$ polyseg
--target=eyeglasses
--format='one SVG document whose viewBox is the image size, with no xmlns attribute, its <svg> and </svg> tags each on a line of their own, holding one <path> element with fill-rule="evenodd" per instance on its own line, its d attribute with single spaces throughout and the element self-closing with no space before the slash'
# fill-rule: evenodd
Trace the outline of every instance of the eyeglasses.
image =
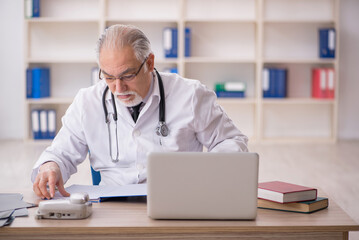
<svg viewBox="0 0 359 240">
<path fill-rule="evenodd" d="M 121 79 L 119 80 L 128 82 L 132 80 L 138 75 L 142 68 L 145 62 L 147 61 L 148 57 L 149 56 L 147 56 L 142 63 L 139 68 L 137 72 L 135 73 L 129 74 L 123 75 L 125 76 L 115 77 L 109 77 L 103 76 L 102 71 L 100 68 L 99 75 L 99 79 L 104 80 L 108 82 L 112 82 L 116 80 L 117 79 Z"/>
</svg>

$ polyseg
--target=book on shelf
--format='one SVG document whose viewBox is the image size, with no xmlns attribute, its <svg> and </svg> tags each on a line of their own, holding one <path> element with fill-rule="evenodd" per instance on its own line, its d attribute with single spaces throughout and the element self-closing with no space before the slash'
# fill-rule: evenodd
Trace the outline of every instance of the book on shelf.
<svg viewBox="0 0 359 240">
<path fill-rule="evenodd" d="M 52 139 L 55 137 L 56 133 L 56 111 L 53 109 L 33 109 L 31 112 L 31 124 L 33 136 L 33 139 L 37 140 L 42 139 Z"/>
<path fill-rule="evenodd" d="M 281 68 L 264 68 L 263 70 L 262 83 L 263 94 L 263 98 L 283 98 L 287 97 L 287 69 Z"/>
<path fill-rule="evenodd" d="M 40 0 L 24 0 L 25 19 L 26 18 L 40 17 Z"/>
<path fill-rule="evenodd" d="M 335 94 L 335 92 L 334 69 L 332 68 L 316 68 L 312 69 L 312 97 L 315 98 L 326 98 L 333 99 Z"/>
<path fill-rule="evenodd" d="M 291 203 L 279 203 L 267 200 L 262 199 L 258 199 L 257 206 L 258 208 L 265 209 L 284 211 L 290 212 L 307 213 L 311 213 L 327 208 L 329 204 L 329 202 L 328 198 L 323 197 L 319 197 L 314 200 L 310 201 L 297 202 Z"/>
<path fill-rule="evenodd" d="M 215 90 L 217 97 L 222 98 L 244 98 L 245 96 L 246 88 L 246 84 L 243 82 L 217 82 L 219 83 L 215 83 Z"/>
<path fill-rule="evenodd" d="M 27 98 L 39 98 L 50 97 L 50 72 L 49 68 L 28 68 L 26 71 L 26 92 Z"/>
<path fill-rule="evenodd" d="M 334 28 L 322 28 L 324 29 L 319 29 L 319 57 L 322 58 L 335 58 L 335 53 L 336 43 L 336 32 Z"/>
<path fill-rule="evenodd" d="M 309 201 L 317 199 L 317 189 L 290 183 L 279 181 L 271 181 L 269 182 L 263 182 L 258 184 L 258 198 L 267 200 L 280 203 L 287 203 L 305 201 Z"/>
<path fill-rule="evenodd" d="M 177 58 L 178 56 L 178 29 L 176 28 L 171 27 L 167 27 L 163 29 L 163 47 L 165 55 L 165 58 Z M 191 46 L 191 29 L 189 28 L 185 28 L 184 37 L 185 37 L 184 41 L 185 45 L 184 54 L 185 57 L 190 57 L 191 53 L 190 54 Z"/>
</svg>

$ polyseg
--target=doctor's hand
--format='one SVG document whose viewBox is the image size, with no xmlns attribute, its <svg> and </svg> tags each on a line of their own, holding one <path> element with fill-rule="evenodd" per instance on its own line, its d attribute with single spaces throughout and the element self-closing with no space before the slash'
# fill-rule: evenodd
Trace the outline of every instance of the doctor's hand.
<svg viewBox="0 0 359 240">
<path fill-rule="evenodd" d="M 55 194 L 55 186 L 57 187 L 62 196 L 67 197 L 71 195 L 65 190 L 63 181 L 60 169 L 56 162 L 49 161 L 51 162 L 47 162 L 40 166 L 39 171 L 39 172 L 36 177 L 35 181 L 33 185 L 33 189 L 37 196 L 41 197 L 42 199 L 46 198 L 49 199 L 53 198 Z M 48 184 L 49 190 L 48 192 L 47 186 Z"/>
</svg>

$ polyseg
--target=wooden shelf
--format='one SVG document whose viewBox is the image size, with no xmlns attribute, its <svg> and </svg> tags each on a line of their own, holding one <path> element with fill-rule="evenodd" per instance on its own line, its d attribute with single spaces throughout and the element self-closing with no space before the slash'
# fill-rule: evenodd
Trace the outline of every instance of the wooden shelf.
<svg viewBox="0 0 359 240">
<path fill-rule="evenodd" d="M 159 71 L 177 66 L 179 74 L 187 78 L 198 79 L 211 90 L 216 82 L 232 81 L 242 81 L 247 85 L 246 98 L 221 98 L 217 100 L 241 131 L 250 136 L 250 141 L 265 142 L 299 142 L 304 141 L 333 142 L 337 138 L 338 96 L 337 91 L 334 99 L 311 99 L 311 81 L 312 67 L 335 68 L 335 90 L 339 87 L 339 59 L 318 59 L 318 29 L 324 27 L 336 27 L 336 53 L 339 57 L 339 0 L 225 0 L 217 1 L 195 0 L 160 0 L 154 1 L 132 0 L 95 0 L 67 1 L 43 1 L 41 18 L 24 19 L 25 68 L 35 66 L 47 66 L 51 68 L 52 78 L 52 96 L 60 96 L 41 99 L 25 99 L 25 116 L 29 116 L 29 112 L 38 105 L 48 105 L 59 110 L 58 122 L 79 88 L 90 86 L 91 72 L 97 63 L 94 49 L 98 38 L 108 26 L 119 23 L 136 25 L 145 32 L 150 40 L 155 57 L 155 64 Z M 264 67 L 284 67 L 288 69 L 288 99 L 262 99 L 262 72 Z M 165 58 L 163 47 L 163 31 L 164 27 L 178 27 L 178 58 Z M 188 26 L 191 30 L 191 57 L 184 57 L 185 42 L 184 37 L 184 30 Z M 31 138 L 31 122 L 28 117 L 25 121 L 25 139 Z M 310 132 L 310 128 L 320 136 L 301 136 L 303 130 Z M 323 120 L 325 126 L 311 125 L 311 121 L 317 123 Z M 282 137 L 274 136 L 284 132 L 290 135 Z M 293 130 L 300 124 L 300 130 Z M 82 7 L 85 1 L 86 8 Z"/>
<path fill-rule="evenodd" d="M 265 98 L 262 100 L 263 104 L 272 104 L 270 105 L 276 104 L 291 105 L 296 104 L 294 105 L 306 104 L 304 105 L 310 104 L 308 105 L 315 104 L 334 104 L 335 101 L 332 99 L 322 99 L 304 98 L 284 98 L 280 99 L 270 98 Z"/>
<path fill-rule="evenodd" d="M 26 19 L 25 22 L 30 23 L 69 23 L 73 22 L 74 23 L 98 23 L 99 21 L 99 19 L 93 18 L 74 18 L 56 17 L 41 17 L 37 18 L 34 18 Z"/>
<path fill-rule="evenodd" d="M 73 98 L 65 98 L 49 97 L 51 98 L 46 98 L 32 99 L 28 99 L 26 100 L 27 104 L 61 104 L 71 104 L 73 100 Z"/>
</svg>

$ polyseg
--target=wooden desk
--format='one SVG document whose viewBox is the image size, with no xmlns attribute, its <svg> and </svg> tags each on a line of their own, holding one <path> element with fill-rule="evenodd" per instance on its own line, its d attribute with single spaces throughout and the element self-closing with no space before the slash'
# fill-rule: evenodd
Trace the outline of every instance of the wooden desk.
<svg viewBox="0 0 359 240">
<path fill-rule="evenodd" d="M 331 200 L 328 209 L 310 214 L 304 214 L 258 209 L 258 215 L 256 221 L 208 221 L 160 220 L 153 220 L 147 217 L 146 202 L 123 202 L 106 202 L 93 204 L 93 212 L 90 218 L 82 220 L 36 220 L 34 216 L 37 208 L 29 208 L 29 217 L 17 217 L 9 227 L 0 228 L 0 239 L 116 239 L 123 239 L 127 238 L 134 239 L 169 239 L 173 238 L 180 239 L 224 239 L 228 238 L 245 239 L 298 239 L 332 240 L 337 239 L 348 239 L 348 231 L 359 231 L 359 226 L 343 210 Z M 24 193 L 24 200 L 30 202 L 38 202 L 39 200 L 30 190 Z"/>
</svg>

